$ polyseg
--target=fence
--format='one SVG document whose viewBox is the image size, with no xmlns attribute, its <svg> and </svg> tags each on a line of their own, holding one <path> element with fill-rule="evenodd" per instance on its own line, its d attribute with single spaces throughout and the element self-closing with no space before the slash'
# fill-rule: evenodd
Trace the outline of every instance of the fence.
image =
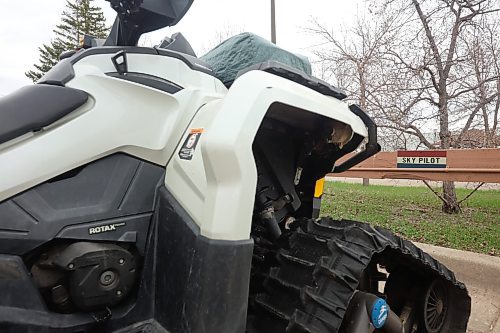
<svg viewBox="0 0 500 333">
<path fill-rule="evenodd" d="M 401 154 L 402 152 L 381 152 L 343 173 L 330 174 L 327 176 L 334 177 L 365 178 L 372 179 L 408 179 L 438 181 L 479 182 L 492 183 L 500 183 L 500 149 L 468 149 L 464 150 L 445 150 L 445 164 L 440 166 L 429 163 L 422 163 L 410 164 L 400 163 L 398 168 L 398 153 L 401 161 L 401 155 L 422 155 L 420 156 L 431 155 L 433 151 L 425 151 L 405 152 L 405 154 Z M 339 163 L 353 155 L 351 153 L 340 160 Z"/>
</svg>

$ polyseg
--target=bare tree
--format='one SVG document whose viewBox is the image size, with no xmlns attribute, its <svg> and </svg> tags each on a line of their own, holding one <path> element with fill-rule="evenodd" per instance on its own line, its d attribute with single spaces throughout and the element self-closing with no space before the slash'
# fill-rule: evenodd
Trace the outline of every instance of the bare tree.
<svg viewBox="0 0 500 333">
<path fill-rule="evenodd" d="M 468 138 L 468 134 L 479 132 L 473 130 L 481 126 L 483 127 L 483 134 L 477 138 L 476 146 L 485 147 L 496 147 L 498 144 L 498 127 L 500 103 L 500 20 L 494 21 L 484 18 L 474 28 L 473 32 L 468 36 L 463 37 L 463 42 L 467 50 L 468 58 L 461 67 L 464 72 L 468 71 L 474 74 L 461 81 L 460 89 L 468 98 L 464 101 L 468 101 L 467 106 L 471 111 L 464 126 L 457 136 L 455 146 L 464 147 L 464 141 Z"/>
<path fill-rule="evenodd" d="M 466 48 L 461 48 L 460 37 L 469 27 L 473 27 L 482 16 L 499 10 L 493 8 L 493 1 L 483 0 L 472 0 L 468 1 L 452 0 L 431 1 L 417 0 L 412 0 L 413 8 L 421 23 L 423 39 L 421 39 L 424 52 L 424 56 L 420 60 L 419 67 L 415 67 L 411 64 L 407 64 L 407 68 L 412 71 L 423 70 L 426 76 L 432 84 L 430 99 L 438 112 L 440 143 L 440 148 L 447 149 L 452 148 L 452 134 L 450 130 L 450 107 L 460 108 L 461 102 L 454 103 L 461 95 L 466 93 L 468 89 L 453 89 L 464 80 L 463 73 L 455 70 L 462 61 L 467 58 Z M 443 211 L 450 213 L 460 211 L 453 182 L 443 182 L 443 194 L 444 198 Z M 393 55 L 398 58 L 398 53 Z"/>
<path fill-rule="evenodd" d="M 333 30 L 313 19 L 312 24 L 307 30 L 310 34 L 319 35 L 326 44 L 326 48 L 313 50 L 321 65 L 321 76 L 335 81 L 334 83 L 346 90 L 350 99 L 357 101 L 363 109 L 368 110 L 370 94 L 376 94 L 378 90 L 383 89 L 383 83 L 378 75 L 383 68 L 383 59 L 382 54 L 389 44 L 394 31 L 397 31 L 399 27 L 394 26 L 395 20 L 390 19 L 380 22 L 374 22 L 367 20 L 363 17 L 358 17 L 356 25 L 349 29 L 342 29 L 341 38 Z"/>
<path fill-rule="evenodd" d="M 459 147 L 470 127 L 478 123 L 478 115 L 482 115 L 487 141 L 491 142 L 498 124 L 498 28 L 498 17 L 490 14 L 500 11 L 498 1 L 494 0 L 386 0 L 381 4 L 372 0 L 369 15 L 357 21 L 356 26 L 340 39 L 338 35 L 327 34 L 328 29 L 315 22 L 311 31 L 323 37 L 329 48 L 315 52 L 321 61 L 331 63 L 339 85 L 347 83 L 347 92 L 376 118 L 379 126 L 407 135 L 415 136 L 427 149 Z M 453 182 L 443 182 L 443 210 L 451 214 L 460 210 Z M 421 130 L 436 122 L 440 139 L 436 142 L 428 138 Z M 460 127 L 459 134 L 454 136 L 452 130 Z"/>
<path fill-rule="evenodd" d="M 318 58 L 320 74 L 324 79 L 328 79 L 347 92 L 349 100 L 357 103 L 375 119 L 380 128 L 384 129 L 383 134 L 401 139 L 401 143 L 406 142 L 406 135 L 412 135 L 418 137 L 423 144 L 429 148 L 433 148 L 433 143 L 428 141 L 425 135 L 420 128 L 430 118 L 423 115 L 424 111 L 422 106 L 418 112 L 419 103 L 427 100 L 422 91 L 421 79 L 406 71 L 405 66 L 397 61 L 390 55 L 401 38 L 401 31 L 408 22 L 410 18 L 402 12 L 391 12 L 381 15 L 372 13 L 358 16 L 354 27 L 348 29 L 344 27 L 333 29 L 313 20 L 308 32 L 321 37 L 324 43 L 313 51 Z"/>
</svg>

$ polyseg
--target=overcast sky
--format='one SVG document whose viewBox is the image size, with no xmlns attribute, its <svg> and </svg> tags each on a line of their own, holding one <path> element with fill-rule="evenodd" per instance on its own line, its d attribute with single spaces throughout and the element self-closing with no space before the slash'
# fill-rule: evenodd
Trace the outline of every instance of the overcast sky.
<svg viewBox="0 0 500 333">
<path fill-rule="evenodd" d="M 23 75 L 38 59 L 38 48 L 41 44 L 50 42 L 53 36 L 52 29 L 59 23 L 61 14 L 65 7 L 65 0 L 3 0 L 1 4 L 0 21 L 0 97 L 20 87 L 32 83 Z M 216 32 L 230 27 L 235 30 L 243 30 L 253 32 L 270 40 L 270 0 L 195 0 L 190 10 L 177 26 L 164 29 L 148 34 L 147 43 L 158 43 L 164 36 L 180 31 L 185 35 L 197 52 L 201 52 L 213 43 Z M 291 0 L 276 0 L 277 8 L 277 36 L 278 46 L 310 56 L 310 47 L 318 42 L 304 31 L 313 16 L 321 22 L 327 23 L 334 27 L 352 19 L 358 9 L 359 0 L 311 0 L 307 1 Z M 95 0 L 95 3 L 103 8 L 109 26 L 113 23 L 114 12 L 105 0 Z"/>
</svg>

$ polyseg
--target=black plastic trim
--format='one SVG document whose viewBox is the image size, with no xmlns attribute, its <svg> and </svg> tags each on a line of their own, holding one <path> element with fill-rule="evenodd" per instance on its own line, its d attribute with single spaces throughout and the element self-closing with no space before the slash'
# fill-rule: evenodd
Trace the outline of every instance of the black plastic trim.
<svg viewBox="0 0 500 333">
<path fill-rule="evenodd" d="M 70 60 L 73 65 L 82 59 L 91 55 L 106 54 L 115 54 L 120 51 L 124 51 L 128 54 L 145 54 L 165 56 L 174 58 L 183 61 L 190 69 L 208 74 L 215 77 L 215 76 L 209 65 L 201 60 L 195 57 L 175 51 L 158 48 L 134 47 L 127 47 L 106 46 L 100 47 L 83 50 L 75 54 Z"/>
<path fill-rule="evenodd" d="M 338 88 L 331 85 L 324 81 L 319 79 L 281 63 L 274 61 L 268 61 L 263 63 L 257 64 L 240 71 L 237 75 L 235 80 L 242 75 L 253 70 L 258 70 L 267 72 L 290 80 L 300 84 L 318 92 L 324 95 L 331 96 L 340 100 L 346 98 L 347 96 L 343 91 Z"/>
<path fill-rule="evenodd" d="M 114 56 L 111 57 L 111 60 L 117 72 L 121 75 L 122 75 L 128 72 L 128 64 L 126 52 L 122 50 L 122 51 L 117 52 Z"/>
<path fill-rule="evenodd" d="M 71 62 L 67 57 L 57 63 L 54 67 L 49 70 L 37 83 L 40 84 L 45 84 L 63 86 L 68 82 L 75 77 L 75 73 Z"/>
<path fill-rule="evenodd" d="M 38 291 L 32 283 L 27 270 L 21 258 L 17 256 L 13 256 L 0 254 L 0 290 L 2 290 L 2 297 L 0 297 L 0 308 L 4 306 L 18 307 L 19 308 L 28 307 L 40 311 L 45 309 L 43 301 Z M 12 293 L 14 297 L 10 297 L 4 292 L 7 290 Z M 3 319 L 0 315 L 0 324 Z"/>
<path fill-rule="evenodd" d="M 174 34 L 168 40 L 164 40 L 160 45 L 158 48 L 163 49 L 165 49 L 186 54 L 193 57 L 197 57 L 192 47 L 185 37 L 180 33 L 179 32 Z"/>
<path fill-rule="evenodd" d="M 209 239 L 201 235 L 199 228 L 168 190 L 162 185 L 156 192 L 155 211 L 151 227 L 148 232 L 147 243 L 140 280 L 135 295 L 123 304 L 111 309 L 111 317 L 108 321 L 97 323 L 91 313 L 60 314 L 49 311 L 41 303 L 38 291 L 34 288 L 20 257 L 0 255 L 0 327 L 1 333 L 31 333 L 38 332 L 83 333 L 126 332 L 130 333 L 149 332 L 186 332 L 197 333 L 216 332 L 224 333 L 245 332 L 249 285 L 253 247 L 253 240 L 230 241 Z M 26 291 L 26 297 L 16 303 L 11 299 Z M 14 268 L 11 264 L 2 272 L 2 265 L 4 260 L 15 262 Z M 16 289 L 10 289 L 12 285 L 4 277 L 18 280 Z M 12 303 L 21 307 L 12 307 Z"/>
<path fill-rule="evenodd" d="M 172 94 L 174 94 L 182 90 L 182 87 L 172 82 L 159 77 L 147 74 L 142 73 L 128 72 L 122 75 L 116 72 L 111 73 L 107 73 L 106 75 L 116 78 L 140 84 Z"/>
<path fill-rule="evenodd" d="M 159 55 L 166 56 L 178 59 L 184 62 L 190 68 L 193 70 L 199 71 L 210 75 L 216 77 L 209 64 L 193 56 L 179 52 L 171 50 L 156 48 Z"/>
<path fill-rule="evenodd" d="M 7 254 L 23 255 L 56 238 L 95 241 L 111 241 L 132 243 L 136 245 L 139 252 L 143 252 L 146 245 L 146 237 L 152 218 L 156 198 L 155 193 L 164 179 L 164 168 L 125 154 L 114 154 L 67 172 L 4 201 L 0 202 L 0 253 Z M 90 234 L 88 229 L 106 225 L 119 225 L 114 231 Z"/>
<path fill-rule="evenodd" d="M 86 103 L 89 97 L 88 94 L 83 91 L 71 88 L 49 85 L 31 85 L 22 88 L 0 100 L 0 143 L 6 142 L 20 136 L 33 131 L 38 131 L 62 118 Z"/>
<path fill-rule="evenodd" d="M 103 47 L 98 47 L 86 49 L 82 49 L 69 59 L 73 65 L 81 60 L 86 57 L 94 55 L 107 54 L 116 54 L 117 52 L 124 51 L 131 54 L 149 54 L 154 55 L 159 54 L 152 48 L 131 46 L 127 47 L 111 46 L 101 46 Z"/>
<path fill-rule="evenodd" d="M 381 146 L 377 142 L 377 126 L 373 121 L 360 107 L 356 105 L 352 105 L 348 108 L 356 115 L 361 118 L 368 130 L 368 142 L 366 145 L 364 150 L 350 158 L 346 161 L 339 165 L 335 165 L 332 171 L 334 173 L 340 173 L 345 171 L 357 164 L 376 154 L 381 150 Z"/>
<path fill-rule="evenodd" d="M 94 47 L 78 51 L 73 55 L 60 61 L 37 82 L 39 84 L 45 84 L 63 86 L 68 82 L 75 77 L 73 65 L 82 59 L 89 56 L 101 54 L 116 54 L 117 52 L 124 51 L 127 53 L 136 54 L 143 54 L 158 55 L 170 57 L 180 60 L 186 64 L 190 69 L 202 72 L 215 77 L 215 75 L 210 67 L 210 65 L 197 58 L 191 54 L 187 54 L 166 49 L 158 48 L 134 47 L 102 46 L 100 47 Z"/>
<path fill-rule="evenodd" d="M 157 287 L 156 318 L 169 332 L 183 332 L 202 333 L 209 332 L 230 333 L 245 332 L 248 297 L 248 292 L 253 251 L 253 240 L 230 241 L 209 239 L 200 234 L 199 228 L 177 201 L 163 186 L 159 192 L 159 210 L 157 228 L 158 245 L 156 283 Z"/>
</svg>

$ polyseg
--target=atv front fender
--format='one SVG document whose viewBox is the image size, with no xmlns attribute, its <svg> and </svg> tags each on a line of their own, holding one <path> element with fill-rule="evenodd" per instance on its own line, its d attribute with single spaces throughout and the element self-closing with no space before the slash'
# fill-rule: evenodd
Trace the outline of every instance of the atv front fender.
<svg viewBox="0 0 500 333">
<path fill-rule="evenodd" d="M 350 125 L 357 138 L 368 137 L 368 130 L 363 120 L 349 109 L 347 104 L 335 98 L 323 95 L 311 89 L 284 78 L 261 71 L 250 71 L 237 79 L 223 99 L 207 103 L 196 115 L 180 143 L 186 141 L 192 130 L 203 129 L 199 144 L 202 148 L 195 151 L 192 160 L 187 161 L 179 156 L 179 148 L 167 167 L 166 186 L 189 213 L 200 227 L 202 235 L 212 239 L 227 240 L 244 240 L 249 238 L 257 177 L 257 171 L 252 146 L 258 130 L 267 115 L 279 109 L 284 110 L 283 117 L 293 118 L 295 114 L 311 114 L 311 117 L 296 118 L 298 122 L 310 120 L 318 115 Z"/>
</svg>

